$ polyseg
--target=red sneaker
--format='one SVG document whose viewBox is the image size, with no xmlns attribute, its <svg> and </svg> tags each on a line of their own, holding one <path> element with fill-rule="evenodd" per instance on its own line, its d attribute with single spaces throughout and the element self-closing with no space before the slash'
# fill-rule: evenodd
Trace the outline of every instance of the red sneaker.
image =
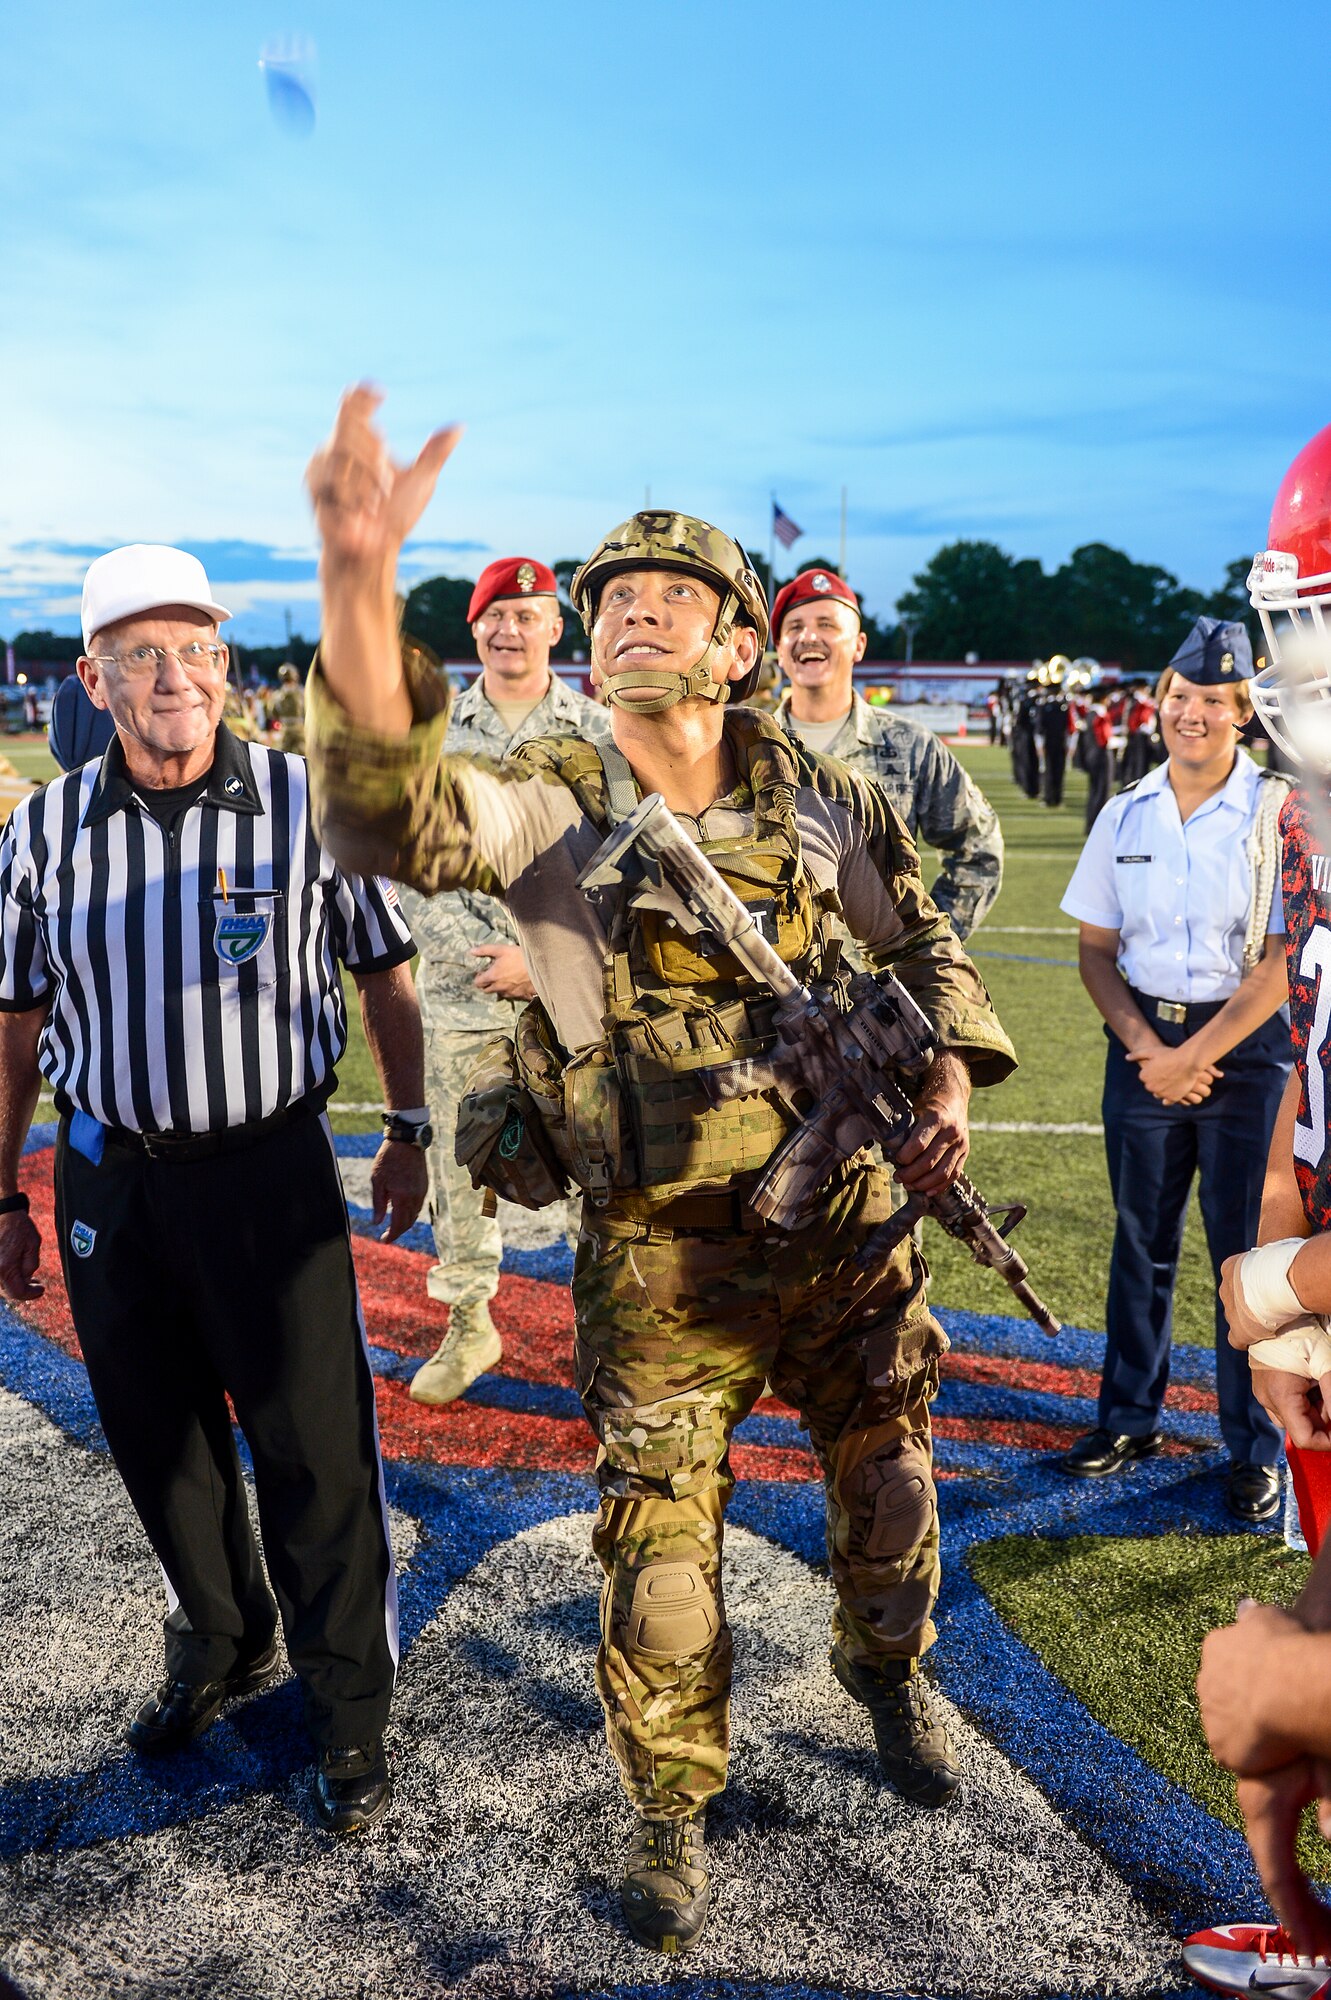
<svg viewBox="0 0 1331 2000">
<path fill-rule="evenodd" d="M 1215 1993 L 1234 1996 L 1272 1995 L 1277 2000 L 1319 2000 L 1319 1996 L 1331 1996 L 1331 1958 L 1299 1956 L 1281 1926 L 1266 1924 L 1228 1924 L 1200 1931 L 1186 1940 L 1181 1954 L 1187 1971 L 1198 1984 Z"/>
</svg>

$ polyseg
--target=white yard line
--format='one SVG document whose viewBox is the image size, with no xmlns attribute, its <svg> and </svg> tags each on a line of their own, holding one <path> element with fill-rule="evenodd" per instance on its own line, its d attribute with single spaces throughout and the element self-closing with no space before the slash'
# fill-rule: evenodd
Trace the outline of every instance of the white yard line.
<svg viewBox="0 0 1331 2000">
<path fill-rule="evenodd" d="M 1030 1134 L 1054 1136 L 1103 1136 L 1103 1124 L 1084 1122 L 1062 1123 L 1048 1123 L 1028 1121 L 970 1121 L 969 1131 L 999 1134 Z"/>
</svg>

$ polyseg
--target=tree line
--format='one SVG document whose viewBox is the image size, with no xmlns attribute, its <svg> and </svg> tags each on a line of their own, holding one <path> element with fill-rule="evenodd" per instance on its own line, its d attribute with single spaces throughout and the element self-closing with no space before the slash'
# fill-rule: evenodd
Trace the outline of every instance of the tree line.
<svg viewBox="0 0 1331 2000">
<path fill-rule="evenodd" d="M 880 621 L 865 611 L 869 658 L 961 661 L 970 653 L 984 660 L 1025 660 L 1058 653 L 1119 661 L 1126 671 L 1154 673 L 1167 662 L 1197 616 L 1205 613 L 1247 623 L 1256 649 L 1261 640 L 1244 587 L 1250 559 L 1231 561 L 1219 589 L 1209 595 L 1183 586 L 1173 574 L 1100 542 L 1083 545 L 1051 573 L 1036 559 L 1013 557 L 989 540 L 956 540 L 939 549 L 896 603 L 896 617 Z M 473 587 L 470 579 L 440 576 L 417 583 L 405 599 L 404 626 L 445 660 L 471 659 L 475 649 L 465 614 Z M 260 647 L 232 644 L 240 673 L 270 679 L 286 659 L 307 670 L 316 643 L 294 634 L 288 645 Z M 13 640 L 16 660 L 30 664 L 72 663 L 80 646 L 77 637 L 25 630 Z M 552 565 L 560 586 L 566 627 L 554 656 L 565 663 L 586 652 L 586 638 L 566 594 L 578 561 L 565 557 Z M 837 565 L 823 556 L 801 558 L 791 572 Z M 766 587 L 771 584 L 766 557 L 750 552 L 750 561 Z"/>
<path fill-rule="evenodd" d="M 1250 558 L 1239 558 L 1228 565 L 1221 588 L 1209 595 L 1183 586 L 1170 571 L 1134 561 L 1122 551 L 1101 543 L 1084 544 L 1051 574 L 1035 559 L 1014 559 L 993 542 L 960 539 L 941 548 L 897 603 L 899 621 L 909 621 L 915 658 L 962 660 L 969 652 L 988 660 L 1036 659 L 1056 653 L 1120 661 L 1125 670 L 1154 674 L 1167 663 L 1199 614 L 1246 622 L 1254 642 L 1260 637 L 1245 588 Z M 904 657 L 906 624 L 899 622 L 893 635 L 894 657 Z"/>
</svg>

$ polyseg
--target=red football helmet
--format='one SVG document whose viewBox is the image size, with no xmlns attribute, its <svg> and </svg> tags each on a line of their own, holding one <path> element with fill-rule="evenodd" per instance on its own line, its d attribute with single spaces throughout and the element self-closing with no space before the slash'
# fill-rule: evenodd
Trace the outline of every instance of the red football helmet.
<svg viewBox="0 0 1331 2000">
<path fill-rule="evenodd" d="M 1253 702 L 1271 736 L 1298 762 L 1331 765 L 1331 632 L 1325 618 L 1331 603 L 1331 429 L 1329 425 L 1302 448 L 1282 480 L 1273 506 L 1265 551 L 1254 559 L 1247 585 L 1267 642 L 1269 664 L 1249 682 Z"/>
</svg>

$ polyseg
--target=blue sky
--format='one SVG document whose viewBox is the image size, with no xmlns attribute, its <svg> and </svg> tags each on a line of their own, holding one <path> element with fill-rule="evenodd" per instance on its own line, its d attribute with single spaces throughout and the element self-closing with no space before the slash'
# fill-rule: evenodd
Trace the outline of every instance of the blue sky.
<svg viewBox="0 0 1331 2000">
<path fill-rule="evenodd" d="M 841 485 L 849 487 L 849 574 L 881 616 L 942 540 L 981 535 L 1054 565 L 1080 542 L 1101 538 L 1211 588 L 1230 559 L 1261 546 L 1274 487 L 1294 451 L 1331 416 L 1329 267 L 1321 247 L 1328 17 L 1313 6 L 1049 3 L 698 0 L 635 10 L 605 0 L 302 7 L 53 4 L 41 12 L 9 2 L 0 240 L 5 308 L 0 317 L 0 634 L 37 624 L 72 630 L 87 557 L 121 540 L 178 540 L 203 554 L 245 640 L 315 629 L 313 550 L 300 473 L 346 382 L 368 374 L 386 387 L 389 437 L 404 455 L 442 420 L 469 424 L 411 553 L 408 575 L 475 572 L 493 554 L 579 555 L 645 498 L 700 513 L 765 549 L 770 490 L 807 532 L 791 558 L 836 552 Z M 257 60 L 266 40 L 293 30 L 317 46 L 317 125 L 298 139 L 270 115 Z"/>
</svg>

